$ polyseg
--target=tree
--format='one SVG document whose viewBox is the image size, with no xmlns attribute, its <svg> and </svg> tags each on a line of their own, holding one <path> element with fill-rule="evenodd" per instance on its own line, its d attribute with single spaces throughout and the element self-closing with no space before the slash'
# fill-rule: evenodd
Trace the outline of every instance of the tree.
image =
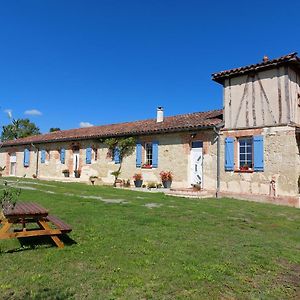
<svg viewBox="0 0 300 300">
<path fill-rule="evenodd" d="M 118 178 L 121 173 L 122 163 L 124 158 L 132 154 L 134 150 L 134 148 L 136 144 L 136 139 L 133 137 L 128 137 L 126 138 L 118 138 L 120 139 L 113 138 L 109 138 L 104 140 L 104 142 L 109 148 L 110 152 L 112 156 L 114 155 L 114 151 L 118 151 L 119 155 L 119 160 L 120 162 L 118 170 L 112 172 L 112 175 L 115 176 L 114 187 L 116 184 L 116 182 Z"/>
<path fill-rule="evenodd" d="M 61 129 L 57 127 L 51 127 L 49 131 L 50 132 L 60 131 Z"/>
<path fill-rule="evenodd" d="M 2 141 L 12 140 L 40 134 L 40 131 L 38 127 L 32 122 L 31 123 L 29 119 L 13 119 L 11 124 L 2 127 L 2 131 L 1 138 Z"/>
</svg>

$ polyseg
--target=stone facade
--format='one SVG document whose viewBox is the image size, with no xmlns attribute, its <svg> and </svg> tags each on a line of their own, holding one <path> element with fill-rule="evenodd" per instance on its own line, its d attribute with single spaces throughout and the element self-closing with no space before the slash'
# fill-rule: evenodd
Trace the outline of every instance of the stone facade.
<svg viewBox="0 0 300 300">
<path fill-rule="evenodd" d="M 277 127 L 267 127 L 255 129 L 223 131 L 221 135 L 221 165 L 224 166 L 225 152 L 224 141 L 226 136 L 235 137 L 235 149 L 238 145 L 237 138 L 242 137 L 253 136 L 259 134 L 264 137 L 264 172 L 259 172 L 251 171 L 245 172 L 238 170 L 238 159 L 235 154 L 235 170 L 230 172 L 226 171 L 223 166 L 221 169 L 221 193 L 229 195 L 239 194 L 239 196 L 253 195 L 257 195 L 257 201 L 263 195 L 272 202 L 276 202 L 276 197 L 282 198 L 286 197 L 287 204 L 299 207 L 299 199 L 298 180 L 300 172 L 299 168 L 300 164 L 299 147 L 297 140 L 297 132 L 295 127 L 287 126 L 279 126 Z M 280 202 L 284 203 L 284 199 Z"/>
<path fill-rule="evenodd" d="M 17 159 L 16 176 L 21 177 L 25 176 L 31 178 L 36 174 L 42 179 L 66 180 L 62 171 L 66 169 L 70 170 L 70 178 L 67 180 L 85 181 L 89 180 L 90 176 L 97 176 L 103 183 L 112 184 L 115 178 L 110 174 L 119 168 L 119 164 L 117 164 L 113 161 L 109 150 L 105 144 L 95 140 L 83 140 L 76 142 L 67 142 L 36 144 L 34 149 L 32 145 L 13 147 L 5 147 L 0 149 L 0 166 L 6 166 L 5 175 L 10 175 L 10 167 L 9 158 L 11 153 L 16 153 Z M 136 173 L 142 173 L 145 184 L 152 182 L 157 183 L 161 182 L 159 174 L 162 171 L 170 170 L 174 176 L 172 187 L 190 187 L 190 151 L 192 141 L 201 140 L 203 143 L 203 187 L 207 189 L 215 189 L 216 167 L 216 149 L 215 136 L 212 130 L 203 130 L 196 132 L 189 132 L 142 136 L 136 138 L 145 146 L 145 142 L 158 141 L 158 167 L 149 169 L 136 167 L 136 152 L 127 157 L 123 160 L 120 178 L 125 180 L 130 179 L 132 183 L 132 176 Z M 79 179 L 74 178 L 73 165 L 73 149 L 79 147 L 79 168 L 81 175 Z M 30 162 L 29 167 L 24 167 L 23 163 L 25 147 L 30 150 Z M 86 148 L 92 147 L 92 160 L 91 164 L 86 164 Z M 65 156 L 65 164 L 61 163 L 60 158 L 60 148 L 66 149 Z M 41 149 L 46 150 L 46 158 L 45 163 L 41 163 Z M 143 149 L 142 154 L 145 162 L 145 150 Z M 97 150 L 97 158 L 95 161 L 95 153 Z"/>
<path fill-rule="evenodd" d="M 220 73 L 215 76 L 216 81 L 222 84 L 224 88 L 224 95 L 223 100 L 225 125 L 221 132 L 221 154 L 220 195 L 234 195 L 240 198 L 262 200 L 300 207 L 298 180 L 300 173 L 298 126 L 300 122 L 300 82 L 299 59 L 293 54 L 270 62 L 267 60 L 262 63 Z M 261 137 L 263 144 L 263 165 L 262 170 L 255 170 L 254 162 L 247 171 L 240 166 L 239 157 L 240 146 L 239 139 L 251 138 L 253 142 L 253 137 Z M 226 138 L 230 138 L 233 143 L 234 159 L 234 167 L 230 170 L 224 168 L 226 153 L 226 142 Z M 255 158 L 255 152 L 252 147 L 253 161 Z"/>
</svg>

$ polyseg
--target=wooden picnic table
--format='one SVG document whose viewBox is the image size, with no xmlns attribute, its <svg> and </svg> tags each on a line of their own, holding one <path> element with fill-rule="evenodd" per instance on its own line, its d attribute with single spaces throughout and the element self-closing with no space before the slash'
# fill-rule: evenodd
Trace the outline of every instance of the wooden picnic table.
<svg viewBox="0 0 300 300">
<path fill-rule="evenodd" d="M 0 235 L 0 239 L 18 238 L 40 236 L 50 236 L 53 241 L 59 248 L 63 248 L 64 245 L 59 236 L 63 234 L 71 232 L 72 228 L 61 220 L 54 216 L 49 215 L 48 210 L 36 203 L 26 202 L 18 202 L 13 208 L 9 208 L 3 209 L 3 215 L 4 217 L 1 221 Z M 28 227 L 29 224 L 37 224 L 39 228 L 32 228 L 32 225 Z M 21 225 L 21 228 L 14 228 L 14 225 Z"/>
</svg>

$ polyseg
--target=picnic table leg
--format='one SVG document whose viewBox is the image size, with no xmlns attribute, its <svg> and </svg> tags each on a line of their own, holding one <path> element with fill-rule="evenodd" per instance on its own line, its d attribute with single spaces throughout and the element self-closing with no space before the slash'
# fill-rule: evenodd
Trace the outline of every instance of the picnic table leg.
<svg viewBox="0 0 300 300">
<path fill-rule="evenodd" d="M 1 229 L 0 230 L 0 240 L 2 236 L 3 235 L 8 232 L 12 225 L 12 223 L 8 223 L 10 222 L 4 220 L 2 223 L 3 223 L 3 225 Z"/>
<path fill-rule="evenodd" d="M 54 236 L 50 236 L 51 238 L 54 242 L 58 248 L 64 248 L 64 244 L 63 243 L 59 238 L 57 235 L 52 235 Z M 52 230 L 52 229 L 48 224 L 46 221 L 40 220 L 39 219 L 38 223 L 43 229 L 48 230 Z"/>
</svg>

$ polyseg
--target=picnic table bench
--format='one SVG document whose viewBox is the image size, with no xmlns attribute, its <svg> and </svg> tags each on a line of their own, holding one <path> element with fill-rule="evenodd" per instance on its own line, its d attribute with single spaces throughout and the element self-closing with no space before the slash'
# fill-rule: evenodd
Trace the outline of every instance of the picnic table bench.
<svg viewBox="0 0 300 300">
<path fill-rule="evenodd" d="M 4 218 L 1 220 L 0 235 L 0 239 L 18 238 L 40 236 L 50 236 L 53 241 L 59 248 L 63 248 L 64 245 L 59 236 L 68 233 L 72 231 L 72 228 L 67 224 L 55 216 L 49 214 L 48 210 L 36 203 L 20 202 L 15 205 L 15 207 L 3 209 L 3 214 Z M 26 226 L 30 224 L 37 224 L 38 228 L 32 228 L 32 226 Z M 21 228 L 14 228 L 14 225 L 21 225 Z"/>
</svg>

